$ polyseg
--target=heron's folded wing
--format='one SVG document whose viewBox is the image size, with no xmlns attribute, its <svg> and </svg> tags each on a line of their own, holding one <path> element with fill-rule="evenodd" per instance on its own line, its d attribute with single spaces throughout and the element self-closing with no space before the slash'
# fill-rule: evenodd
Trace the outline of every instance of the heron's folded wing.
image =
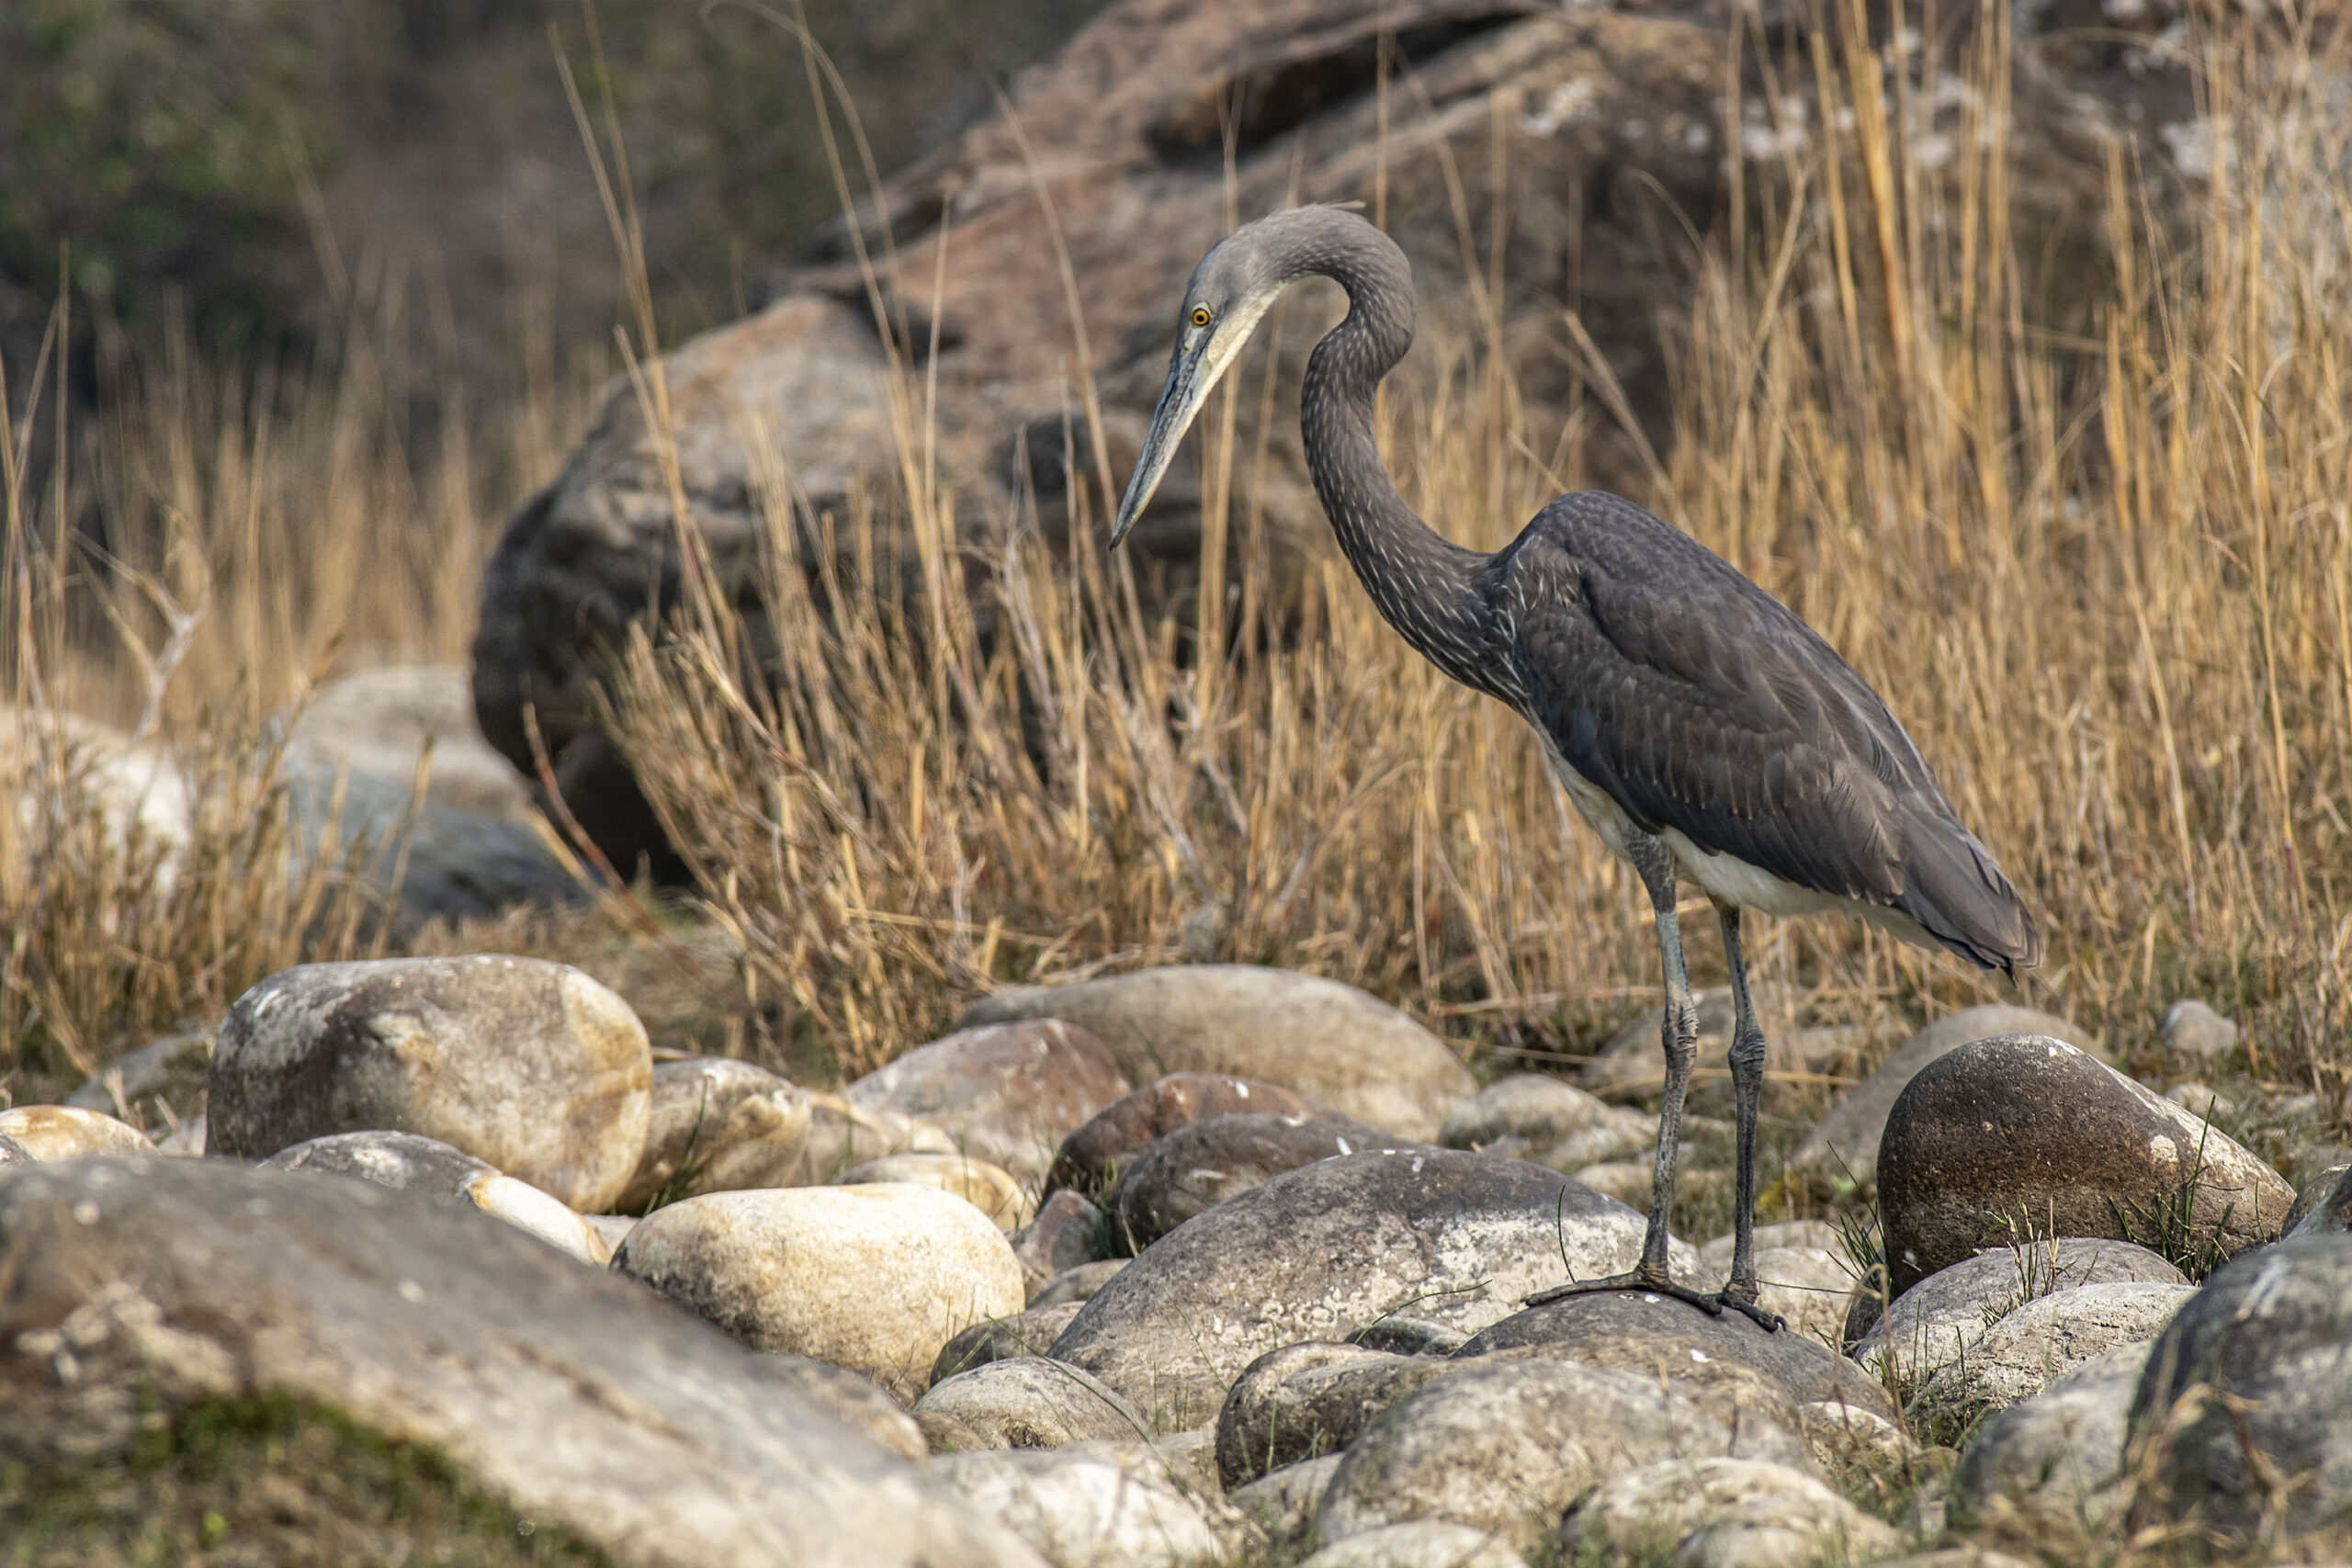
<svg viewBox="0 0 2352 1568">
<path fill-rule="evenodd" d="M 1532 527 L 1510 561 L 1514 672 L 1529 711 L 1566 760 L 1650 831 L 1677 829 L 1702 850 L 1732 855 L 1783 880 L 1826 894 L 1887 901 L 1903 892 L 1901 826 L 1917 754 L 1868 688 L 1820 638 L 1732 569 L 1664 524 L 1649 519 L 1690 552 L 1653 537 L 1640 559 L 1626 560 L 1627 550 L 1588 551 Z"/>
</svg>

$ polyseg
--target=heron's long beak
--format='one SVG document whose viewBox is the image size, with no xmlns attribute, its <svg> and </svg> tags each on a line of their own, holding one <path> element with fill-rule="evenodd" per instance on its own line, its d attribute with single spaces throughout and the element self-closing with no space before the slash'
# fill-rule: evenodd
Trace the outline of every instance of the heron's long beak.
<svg viewBox="0 0 2352 1568">
<path fill-rule="evenodd" d="M 1149 502 L 1189 428 L 1226 366 L 1209 352 L 1218 333 L 1213 329 L 1203 331 L 1187 328 L 1182 333 L 1172 355 L 1169 374 L 1137 463 L 1118 510 L 1108 547 L 1116 550 Z"/>
</svg>

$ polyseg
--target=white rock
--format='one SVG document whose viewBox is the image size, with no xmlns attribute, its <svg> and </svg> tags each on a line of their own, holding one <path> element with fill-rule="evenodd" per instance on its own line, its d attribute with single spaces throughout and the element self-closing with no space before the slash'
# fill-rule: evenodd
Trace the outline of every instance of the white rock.
<svg viewBox="0 0 2352 1568">
<path fill-rule="evenodd" d="M 702 1195 L 656 1211 L 628 1234 L 613 1266 L 754 1346 L 842 1365 L 910 1393 L 921 1387 L 945 1341 L 978 1320 L 1016 1314 L 1024 1305 L 1021 1269 L 1002 1234 L 970 1203 L 931 1188 L 881 1183 L 862 1186 L 762 1190 Z"/>
<path fill-rule="evenodd" d="M 1755 1226 L 1752 1243 L 1757 1251 L 1779 1247 L 1815 1247 L 1832 1252 L 1841 1252 L 1844 1238 L 1837 1227 L 1820 1220 L 1800 1220 Z M 1700 1262 L 1717 1279 L 1728 1274 L 1736 1237 L 1728 1233 L 1713 1238 L 1699 1249 Z"/>
<path fill-rule="evenodd" d="M 98 1156 L 155 1153 L 154 1145 L 142 1133 L 116 1118 L 96 1111 L 65 1105 L 24 1105 L 0 1112 L 0 1135 L 14 1140 L 34 1161 L 46 1163 Z"/>
<path fill-rule="evenodd" d="M 502 1173 L 492 1173 L 468 1181 L 465 1193 L 477 1207 L 597 1268 L 608 1267 L 613 1253 L 598 1230 L 582 1215 L 535 1187 Z"/>
<path fill-rule="evenodd" d="M 1201 1508 L 1170 1483 L 1102 1455 L 1050 1450 L 1021 1450 L 947 1455 L 933 1461 L 930 1473 L 969 1506 L 1012 1530 L 1056 1568 L 1172 1568 L 1218 1556 L 1222 1544 Z"/>
<path fill-rule="evenodd" d="M 842 1174 L 841 1185 L 895 1182 L 935 1188 L 971 1202 L 1001 1229 L 1010 1232 L 1027 1223 L 1034 1213 L 1034 1203 L 1012 1174 L 992 1163 L 957 1154 L 911 1151 L 865 1162 Z"/>
</svg>

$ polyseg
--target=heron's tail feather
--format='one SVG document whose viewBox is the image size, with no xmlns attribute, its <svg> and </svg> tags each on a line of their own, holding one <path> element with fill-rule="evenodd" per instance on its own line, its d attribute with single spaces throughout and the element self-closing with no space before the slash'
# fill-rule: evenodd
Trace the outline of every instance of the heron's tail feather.
<svg viewBox="0 0 2352 1568">
<path fill-rule="evenodd" d="M 2043 942 L 2024 905 L 1986 849 L 1956 820 L 1922 813 L 1913 817 L 1905 833 L 1905 891 L 1893 901 L 1895 908 L 1909 917 L 1940 945 L 1984 968 L 1999 968 L 2014 978 L 2018 970 L 2040 964 Z"/>
</svg>

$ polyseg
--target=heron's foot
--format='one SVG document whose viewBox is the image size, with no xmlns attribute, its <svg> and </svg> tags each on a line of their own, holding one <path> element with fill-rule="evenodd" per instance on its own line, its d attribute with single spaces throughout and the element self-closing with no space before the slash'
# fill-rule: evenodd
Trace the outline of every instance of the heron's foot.
<svg viewBox="0 0 2352 1568">
<path fill-rule="evenodd" d="M 1785 1327 L 1785 1320 L 1779 1314 L 1763 1308 L 1754 1299 L 1742 1299 L 1727 1288 L 1711 1298 L 1716 1304 L 1717 1312 L 1726 1309 L 1739 1313 L 1756 1324 L 1767 1333 L 1778 1332 Z"/>
<path fill-rule="evenodd" d="M 1720 1315 L 1725 1302 L 1720 1294 L 1704 1292 L 1674 1283 L 1662 1269 L 1654 1274 L 1639 1267 L 1625 1273 L 1568 1283 L 1524 1298 L 1523 1307 L 1542 1306 L 1579 1294 L 1623 1292 L 1665 1296 L 1687 1303 L 1712 1315 Z"/>
</svg>

